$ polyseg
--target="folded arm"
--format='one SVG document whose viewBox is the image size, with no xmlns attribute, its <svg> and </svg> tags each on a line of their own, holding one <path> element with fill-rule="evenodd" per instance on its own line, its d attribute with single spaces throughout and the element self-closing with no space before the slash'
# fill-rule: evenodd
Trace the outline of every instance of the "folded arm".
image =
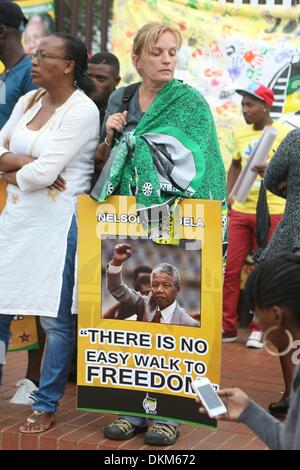
<svg viewBox="0 0 300 470">
<path fill-rule="evenodd" d="M 5 173 L 10 172 L 18 171 L 20 169 L 25 165 L 34 161 L 34 158 L 29 156 L 21 155 L 17 155 L 7 151 L 7 152 L 3 154 L 0 158 L 0 171 Z"/>
<path fill-rule="evenodd" d="M 35 160 L 30 156 L 22 155 L 17 155 L 11 152 L 10 151 L 10 145 L 9 145 L 12 134 L 16 127 L 18 123 L 24 114 L 27 104 L 31 97 L 33 93 L 30 93 L 22 97 L 21 97 L 15 106 L 10 118 L 0 131 L 0 172 L 12 172 L 16 171 L 20 169 L 25 165 Z"/>
<path fill-rule="evenodd" d="M 68 164 L 90 141 L 96 140 L 99 133 L 99 118 L 97 114 L 97 110 L 93 108 L 88 103 L 79 104 L 67 112 L 64 117 L 60 128 L 54 134 L 46 147 L 37 160 L 19 170 L 16 175 L 17 183 L 21 190 L 26 191 L 35 191 L 53 185 L 62 171 Z"/>
</svg>

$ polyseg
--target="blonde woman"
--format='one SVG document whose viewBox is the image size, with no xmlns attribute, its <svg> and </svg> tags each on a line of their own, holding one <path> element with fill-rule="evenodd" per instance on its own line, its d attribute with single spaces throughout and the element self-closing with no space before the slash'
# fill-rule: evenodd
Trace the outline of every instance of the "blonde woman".
<svg viewBox="0 0 300 470">
<path fill-rule="evenodd" d="M 122 112 L 125 88 L 118 89 L 110 97 L 104 124 L 102 128 L 101 142 L 96 163 L 100 166 L 107 161 L 92 193 L 93 197 L 100 201 L 112 194 L 125 195 L 135 195 L 139 210 L 167 203 L 171 204 L 179 197 L 224 200 L 226 195 L 224 167 L 220 153 L 213 118 L 208 104 L 198 91 L 174 79 L 178 51 L 182 41 L 180 33 L 175 27 L 161 23 L 148 23 L 137 32 L 133 43 L 132 62 L 143 81 L 136 85 L 127 110 Z M 137 432 L 145 432 L 144 439 L 146 444 L 159 445 L 173 445 L 179 435 L 179 422 L 155 419 L 147 431 L 148 419 L 132 416 L 121 416 L 103 430 L 108 439 L 122 440 L 131 439 Z"/>
</svg>

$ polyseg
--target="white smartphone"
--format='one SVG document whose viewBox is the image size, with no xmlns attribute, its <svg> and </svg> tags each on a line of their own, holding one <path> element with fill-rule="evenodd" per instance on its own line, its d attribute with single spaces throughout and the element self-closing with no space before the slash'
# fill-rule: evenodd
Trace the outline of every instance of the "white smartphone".
<svg viewBox="0 0 300 470">
<path fill-rule="evenodd" d="M 209 379 L 204 377 L 198 379 L 192 383 L 195 392 L 201 400 L 204 407 L 207 411 L 209 416 L 212 418 L 222 414 L 227 413 L 227 409 L 214 388 L 211 383 Z"/>
</svg>

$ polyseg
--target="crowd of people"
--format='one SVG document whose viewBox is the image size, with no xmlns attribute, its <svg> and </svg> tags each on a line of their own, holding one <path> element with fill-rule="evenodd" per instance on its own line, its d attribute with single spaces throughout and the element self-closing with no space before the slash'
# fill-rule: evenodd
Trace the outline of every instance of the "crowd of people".
<svg viewBox="0 0 300 470">
<path fill-rule="evenodd" d="M 89 57 L 86 47 L 78 38 L 66 33 L 53 33 L 39 17 L 31 20 L 32 27 L 44 28 L 40 38 L 29 45 L 30 27 L 25 35 L 25 51 L 22 39 L 28 21 L 15 2 L 0 2 L 0 59 L 6 68 L 0 79 L 5 85 L 6 100 L 0 107 L 0 172 L 7 185 L 7 201 L 0 218 L 0 384 L 10 335 L 10 325 L 15 315 L 36 315 L 40 350 L 29 353 L 26 377 L 20 381 L 12 402 L 32 405 L 32 413 L 18 429 L 23 433 L 38 433 L 49 429 L 55 423 L 55 413 L 65 390 L 71 363 L 76 371 L 75 337 L 77 305 L 76 266 L 77 231 L 76 202 L 78 194 L 90 194 L 101 202 L 111 195 L 135 196 L 140 207 L 177 203 L 180 198 L 227 200 L 229 209 L 228 250 L 224 281 L 222 339 L 223 343 L 237 341 L 238 306 L 242 265 L 252 250 L 257 264 L 247 283 L 249 307 L 255 313 L 246 347 L 263 348 L 262 336 L 267 333 L 278 350 L 285 386 L 282 398 L 269 406 L 269 413 L 288 417 L 281 425 L 237 388 L 219 391 L 229 413 L 219 418 L 246 422 L 271 448 L 300 449 L 300 435 L 298 414 L 300 391 L 299 366 L 293 367 L 291 346 L 286 347 L 286 330 L 293 341 L 300 339 L 299 294 L 300 269 L 298 223 L 298 176 L 297 149 L 300 131 L 289 132 L 289 128 L 272 120 L 270 110 L 274 100 L 273 90 L 261 84 L 252 84 L 249 88 L 235 90 L 242 96 L 241 106 L 246 125 L 235 132 L 233 159 L 226 178 L 213 117 L 208 103 L 198 91 L 174 78 L 177 56 L 182 40 L 179 30 L 165 23 L 148 23 L 139 29 L 133 40 L 132 62 L 141 78 L 140 83 L 116 89 L 120 81 L 120 64 L 115 54 L 105 52 Z M 123 302 L 130 302 L 132 314 L 142 321 L 182 324 L 197 327 L 199 323 L 180 307 L 176 298 L 180 288 L 180 277 L 176 268 L 166 263 L 146 269 L 141 278 L 137 273 L 135 291 L 121 284 L 122 265 L 131 255 L 130 244 L 117 244 L 107 269 L 108 289 L 119 303 L 102 316 L 106 318 L 127 318 Z M 146 445 L 173 445 L 180 434 L 178 421 L 154 420 L 149 430 L 146 418 L 134 416 L 120 416 L 103 430 L 108 439 L 126 440 L 143 431 Z M 266 164 L 251 168 L 258 176 L 246 201 L 238 204 L 228 196 L 266 126 L 277 129 L 277 136 Z M 150 184 L 152 189 L 149 194 L 142 188 Z"/>
</svg>

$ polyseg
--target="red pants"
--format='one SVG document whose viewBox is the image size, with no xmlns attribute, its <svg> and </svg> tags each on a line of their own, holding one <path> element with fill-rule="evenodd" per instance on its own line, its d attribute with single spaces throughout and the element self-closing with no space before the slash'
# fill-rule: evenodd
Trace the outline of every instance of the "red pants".
<svg viewBox="0 0 300 470">
<path fill-rule="evenodd" d="M 247 214 L 231 210 L 230 214 L 228 232 L 228 249 L 223 291 L 223 331 L 233 331 L 237 329 L 237 325 L 238 317 L 237 310 L 240 292 L 241 275 L 241 271 L 246 258 L 250 251 L 257 249 L 256 238 L 256 214 Z M 271 225 L 268 235 L 268 240 L 270 239 L 277 225 L 282 218 L 282 214 L 278 215 L 270 215 Z M 250 329 L 252 331 L 259 330 L 258 324 L 251 322 Z"/>
</svg>

